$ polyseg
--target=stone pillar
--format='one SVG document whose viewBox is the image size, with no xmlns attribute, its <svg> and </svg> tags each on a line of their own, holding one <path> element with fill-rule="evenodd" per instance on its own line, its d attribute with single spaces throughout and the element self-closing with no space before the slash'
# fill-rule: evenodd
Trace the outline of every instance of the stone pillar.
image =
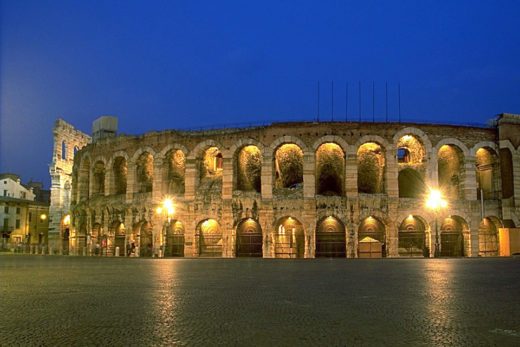
<svg viewBox="0 0 520 347">
<path fill-rule="evenodd" d="M 132 203 L 133 201 L 133 196 L 135 191 L 136 181 L 136 164 L 134 160 L 130 159 L 129 159 L 127 163 L 127 181 L 126 198 L 126 202 L 128 203 Z"/>
<path fill-rule="evenodd" d="M 227 200 L 232 199 L 233 189 L 233 165 L 232 158 L 227 157 L 229 158 L 223 158 L 223 162 L 222 183 L 222 198 L 223 200 Z"/>
<path fill-rule="evenodd" d="M 195 196 L 196 185 L 198 181 L 198 173 L 196 169 L 196 159 L 189 158 L 186 160 L 185 173 L 185 200 L 190 201 L 194 200 Z"/>
<path fill-rule="evenodd" d="M 262 230 L 263 238 L 263 258 L 275 258 L 275 246 L 274 241 L 275 241 L 273 233 L 272 223 L 274 216 L 272 205 L 272 200 L 267 202 L 262 202 L 263 207 L 260 213 L 260 221 Z"/>
<path fill-rule="evenodd" d="M 386 192 L 389 198 L 399 198 L 398 175 L 398 165 L 395 154 L 396 152 L 395 148 L 391 145 L 390 148 L 386 151 L 385 155 L 386 161 L 386 171 L 385 175 L 386 187 Z"/>
<path fill-rule="evenodd" d="M 474 257 L 478 257 L 479 253 L 479 228 L 481 220 L 480 217 L 480 212 L 477 212 L 473 211 L 472 213 L 470 225 L 470 252 L 467 256 Z"/>
<path fill-rule="evenodd" d="M 358 193 L 357 180 L 358 171 L 357 173 L 357 155 L 354 148 L 352 146 L 347 149 L 346 161 L 345 178 L 346 195 L 352 197 L 357 197 Z"/>
<path fill-rule="evenodd" d="M 304 162 L 303 163 L 303 194 L 304 198 L 315 198 L 316 189 L 315 166 L 315 158 L 314 153 L 310 153 L 306 152 L 303 158 Z"/>
<path fill-rule="evenodd" d="M 160 204 L 165 195 L 163 192 L 163 176 L 164 178 L 163 171 L 163 158 L 154 158 L 153 177 L 152 198 L 153 204 Z"/>
<path fill-rule="evenodd" d="M 261 177 L 261 192 L 262 200 L 271 200 L 273 195 L 273 158 L 271 154 L 267 154 L 262 158 Z"/>
<path fill-rule="evenodd" d="M 464 161 L 465 175 L 464 190 L 464 194 L 465 200 L 477 200 L 477 188 L 476 175 L 475 156 L 467 156 Z"/>
<path fill-rule="evenodd" d="M 304 223 L 305 229 L 304 235 L 305 245 L 304 258 L 315 258 L 315 241 L 316 219 L 316 203 L 314 199 L 306 199 L 304 202 L 303 225 Z"/>
</svg>

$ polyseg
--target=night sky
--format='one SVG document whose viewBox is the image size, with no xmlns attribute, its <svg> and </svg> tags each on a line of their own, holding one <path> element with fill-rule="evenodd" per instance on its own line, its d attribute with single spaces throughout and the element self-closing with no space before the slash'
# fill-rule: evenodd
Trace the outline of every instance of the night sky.
<svg viewBox="0 0 520 347">
<path fill-rule="evenodd" d="M 386 118 L 385 85 L 388 81 L 388 115 L 391 122 L 398 119 L 398 82 L 401 87 L 401 113 L 403 121 L 483 124 L 501 112 L 520 113 L 520 1 L 168 1 L 44 1 L 0 0 L 0 171 L 21 174 L 23 183 L 32 178 L 49 186 L 48 166 L 52 156 L 52 129 L 55 119 L 60 117 L 90 134 L 92 121 L 105 113 L 118 116 L 120 133 L 135 134 L 155 130 L 297 120 L 315 120 L 318 112 L 317 85 L 320 80 L 320 120 L 331 120 L 331 81 L 334 80 L 334 119 L 345 120 L 345 88 L 349 85 L 348 118 L 356 121 L 359 116 L 359 81 L 361 85 L 362 120 L 372 121 L 372 86 L 375 82 L 375 119 L 381 121 Z"/>
</svg>

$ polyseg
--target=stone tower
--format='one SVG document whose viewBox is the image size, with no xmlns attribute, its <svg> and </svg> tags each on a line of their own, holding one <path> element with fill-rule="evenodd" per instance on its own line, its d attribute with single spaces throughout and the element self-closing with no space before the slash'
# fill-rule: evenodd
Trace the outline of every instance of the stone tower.
<svg viewBox="0 0 520 347">
<path fill-rule="evenodd" d="M 53 132 L 54 140 L 52 161 L 49 165 L 49 170 L 51 178 L 51 197 L 49 213 L 49 232 L 48 237 L 50 254 L 64 252 L 64 244 L 68 245 L 68 230 L 63 223 L 63 219 L 68 213 L 70 209 L 70 203 L 73 165 L 76 152 L 91 142 L 90 136 L 76 129 L 70 124 L 59 118 L 55 123 Z"/>
</svg>

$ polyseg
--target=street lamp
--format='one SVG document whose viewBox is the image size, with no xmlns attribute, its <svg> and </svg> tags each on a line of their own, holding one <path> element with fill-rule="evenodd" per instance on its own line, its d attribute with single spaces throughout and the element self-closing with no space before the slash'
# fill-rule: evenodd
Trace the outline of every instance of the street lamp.
<svg viewBox="0 0 520 347">
<path fill-rule="evenodd" d="M 162 256 L 164 257 L 165 253 L 166 243 L 167 231 L 170 226 L 171 220 L 173 216 L 175 211 L 173 201 L 171 198 L 165 198 L 161 203 L 161 205 L 156 209 L 156 213 L 165 217 L 166 217 L 166 221 L 163 227 L 162 250 Z"/>
<path fill-rule="evenodd" d="M 438 227 L 438 215 L 440 210 L 447 207 L 447 201 L 443 198 L 442 194 L 439 190 L 435 189 L 430 189 L 429 195 L 426 201 L 426 207 L 433 211 L 435 215 L 435 246 L 434 257 L 440 257 L 440 247 Z"/>
</svg>

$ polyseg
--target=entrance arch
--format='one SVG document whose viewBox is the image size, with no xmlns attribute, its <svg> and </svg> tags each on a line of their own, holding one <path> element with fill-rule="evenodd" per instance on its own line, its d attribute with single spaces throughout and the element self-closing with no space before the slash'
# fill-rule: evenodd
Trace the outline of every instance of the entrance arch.
<svg viewBox="0 0 520 347">
<path fill-rule="evenodd" d="M 222 257 L 222 232 L 219 225 L 217 221 L 213 219 L 206 219 L 198 224 L 197 228 L 197 232 L 199 239 L 199 256 L 204 257 Z"/>
<path fill-rule="evenodd" d="M 337 257 L 346 258 L 346 243 L 345 228 L 342 222 L 333 216 L 329 216 L 322 219 L 318 224 L 316 230 L 316 244 L 315 257 Z"/>
<path fill-rule="evenodd" d="M 114 222 L 112 226 L 114 233 L 115 237 L 114 242 L 114 253 L 112 254 L 116 255 L 116 248 L 119 247 L 119 256 L 124 256 L 125 254 L 125 231 L 124 226 L 121 222 L 117 221 L 115 222 Z"/>
<path fill-rule="evenodd" d="M 429 257 L 429 249 L 426 243 L 425 232 L 425 223 L 417 216 L 410 215 L 404 219 L 399 228 L 398 235 L 398 254 L 402 257 Z"/>
<path fill-rule="evenodd" d="M 145 221 L 141 225 L 139 231 L 139 257 L 151 257 L 153 254 L 153 242 L 152 227 L 150 223 Z"/>
<path fill-rule="evenodd" d="M 440 251 L 441 256 L 446 257 L 460 257 L 464 256 L 464 244 L 463 231 L 468 229 L 467 224 L 461 217 L 457 216 L 451 216 L 443 220 L 440 230 L 441 253 Z"/>
<path fill-rule="evenodd" d="M 165 250 L 164 257 L 184 257 L 184 245 L 185 241 L 184 230 L 184 225 L 180 221 L 176 220 L 172 220 L 169 224 L 167 228 L 167 232 Z"/>
<path fill-rule="evenodd" d="M 275 258 L 304 258 L 304 253 L 305 241 L 304 236 L 303 225 L 295 218 L 288 216 L 279 219 L 275 226 Z"/>
<path fill-rule="evenodd" d="M 372 216 L 369 216 L 362 221 L 359 227 L 358 234 L 358 257 L 378 258 L 382 257 L 386 257 L 386 248 L 385 225 L 378 219 Z"/>
<path fill-rule="evenodd" d="M 494 256 L 498 256 L 499 254 L 498 229 L 501 225 L 497 217 L 486 217 L 480 222 L 479 229 L 479 256 L 485 257 Z"/>
<path fill-rule="evenodd" d="M 243 219 L 237 226 L 236 251 L 236 257 L 262 257 L 262 246 L 263 242 L 262 235 L 262 231 L 259 223 L 252 218 Z"/>
</svg>

